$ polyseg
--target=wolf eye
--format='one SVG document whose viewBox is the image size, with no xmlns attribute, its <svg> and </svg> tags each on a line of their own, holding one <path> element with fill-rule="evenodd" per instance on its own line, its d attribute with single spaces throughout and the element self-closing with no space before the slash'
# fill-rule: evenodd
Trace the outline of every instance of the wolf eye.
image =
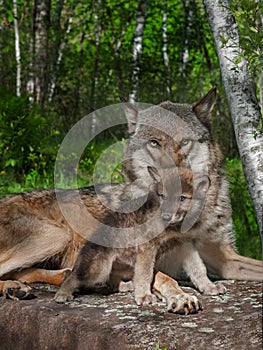
<svg viewBox="0 0 263 350">
<path fill-rule="evenodd" d="M 159 142 L 153 139 L 149 141 L 150 146 L 154 148 L 158 147 L 159 146 L 160 146 Z"/>
<path fill-rule="evenodd" d="M 189 139 L 182 139 L 180 142 L 180 146 L 184 146 L 188 144 L 190 141 Z"/>
<path fill-rule="evenodd" d="M 184 201 L 188 198 L 187 197 L 183 195 L 182 194 L 179 198 L 179 201 L 183 202 Z"/>
</svg>

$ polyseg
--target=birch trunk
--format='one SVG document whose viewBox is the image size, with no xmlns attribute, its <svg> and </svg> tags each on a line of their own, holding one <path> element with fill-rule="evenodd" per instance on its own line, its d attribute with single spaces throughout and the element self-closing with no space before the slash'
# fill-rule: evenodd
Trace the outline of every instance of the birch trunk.
<svg viewBox="0 0 263 350">
<path fill-rule="evenodd" d="M 249 190 L 253 201 L 256 212 L 262 240 L 263 232 L 263 136 L 258 127 L 262 121 L 262 117 L 257 99 L 255 94 L 253 81 L 248 71 L 247 62 L 244 58 L 242 50 L 240 47 L 238 27 L 232 14 L 229 9 L 229 4 L 227 0 L 203 0 L 206 10 L 208 18 L 213 34 L 219 59 L 223 83 L 228 101 L 235 131 L 239 151 L 247 181 Z"/>
<path fill-rule="evenodd" d="M 189 62 L 189 51 L 190 47 L 191 39 L 193 35 L 193 18 L 194 14 L 193 12 L 194 4 L 194 0 L 182 0 L 183 7 L 184 11 L 184 22 L 180 52 L 180 64 L 179 69 L 181 81 L 181 85 L 179 91 L 179 100 L 185 100 L 188 93 L 186 89 L 186 82 L 188 78 L 188 71 L 187 67 Z"/>
<path fill-rule="evenodd" d="M 99 75 L 100 53 L 101 43 L 102 25 L 101 21 L 102 19 L 101 12 L 102 14 L 102 5 L 101 0 L 97 0 L 96 3 L 94 11 L 94 25 L 95 37 L 96 53 L 94 63 L 94 70 L 92 86 L 92 95 L 93 101 L 92 106 L 93 110 L 95 110 L 97 106 L 97 100 Z M 95 124 L 95 119 L 94 122 Z"/>
<path fill-rule="evenodd" d="M 50 4 L 49 0 L 35 0 L 34 9 L 34 46 L 33 50 L 34 62 L 33 68 L 34 72 L 34 86 L 35 100 L 43 106 L 44 106 L 47 94 L 47 83 L 48 79 L 47 74 L 48 52 L 48 34 L 50 18 Z"/>
<path fill-rule="evenodd" d="M 102 18 L 102 4 L 101 0 L 97 0 L 95 5 L 94 14 L 94 23 L 95 39 L 96 51 L 94 63 L 93 75 L 91 91 L 92 97 L 92 109 L 95 111 L 97 107 L 98 97 L 98 91 L 99 75 L 100 53 L 101 45 L 102 23 L 101 24 Z M 96 125 L 96 114 L 92 112 L 92 118 L 91 131 L 92 135 L 95 135 Z"/>
<path fill-rule="evenodd" d="M 167 28 L 167 0 L 164 1 L 163 21 L 163 56 L 164 62 L 167 72 L 167 92 L 170 97 L 171 95 L 171 85 L 170 81 L 171 81 L 170 77 L 171 73 L 169 58 L 168 53 L 168 47 Z"/>
<path fill-rule="evenodd" d="M 140 67 L 140 60 L 142 52 L 142 46 L 144 27 L 147 10 L 148 5 L 148 1 L 146 0 L 141 0 L 139 3 L 137 11 L 136 27 L 135 29 L 133 47 L 133 65 L 132 82 L 132 86 L 133 86 L 131 94 L 129 96 L 129 101 L 132 103 L 138 100 L 139 81 Z"/>
<path fill-rule="evenodd" d="M 18 19 L 17 4 L 16 0 L 13 0 L 14 23 L 15 37 L 15 46 L 16 66 L 16 94 L 17 96 L 21 96 L 21 62 L 20 45 L 20 41 L 18 23 Z"/>
<path fill-rule="evenodd" d="M 73 5 L 72 11 L 67 23 L 67 26 L 64 38 L 64 40 L 57 45 L 56 60 L 54 64 L 54 65 L 50 80 L 48 96 L 48 100 L 49 104 L 52 101 L 57 81 L 57 76 L 62 59 L 63 55 L 69 35 L 70 34 L 76 6 L 76 2 L 74 2 Z M 60 22 L 60 17 L 62 10 L 64 1 L 61 6 L 62 6 L 61 11 L 59 14 L 59 18 L 56 20 Z"/>
</svg>

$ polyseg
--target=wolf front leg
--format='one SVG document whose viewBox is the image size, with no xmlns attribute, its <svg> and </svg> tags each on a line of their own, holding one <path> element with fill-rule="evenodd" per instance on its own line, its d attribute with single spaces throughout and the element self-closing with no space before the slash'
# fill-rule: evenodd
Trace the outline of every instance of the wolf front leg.
<svg viewBox="0 0 263 350">
<path fill-rule="evenodd" d="M 77 276 L 76 272 L 74 270 L 66 279 L 63 283 L 60 288 L 55 295 L 54 300 L 58 303 L 64 303 L 73 299 L 74 297 L 73 295 L 77 288 L 81 287 L 81 283 Z"/>
<path fill-rule="evenodd" d="M 159 271 L 155 273 L 153 285 L 153 292 L 160 298 L 166 301 L 167 303 L 168 312 L 181 314 L 185 315 L 190 314 L 195 314 L 199 311 L 203 310 L 202 305 L 196 296 L 185 293 L 183 291 L 175 280 L 170 277 Z"/>
<path fill-rule="evenodd" d="M 59 286 L 61 286 L 63 282 L 70 273 L 72 269 L 68 268 L 57 270 L 50 270 L 35 268 L 28 268 L 21 271 L 14 272 L 7 275 L 12 277 L 9 277 L 24 283 L 45 283 L 54 285 Z"/>
<path fill-rule="evenodd" d="M 223 294 L 227 291 L 223 284 L 219 282 L 215 283 L 211 282 L 207 275 L 207 270 L 205 265 L 193 243 L 189 242 L 190 243 L 184 243 L 181 248 L 182 260 L 182 266 L 194 285 L 198 288 L 198 290 L 204 294 L 210 295 L 214 295 Z"/>
<path fill-rule="evenodd" d="M 135 299 L 137 305 L 143 305 L 152 304 L 156 302 L 156 298 L 154 294 L 151 293 L 151 287 L 153 279 L 155 261 L 156 253 L 156 248 L 146 245 L 142 247 L 138 248 L 135 265 L 134 272 L 134 277 Z"/>
<path fill-rule="evenodd" d="M 24 299 L 30 296 L 31 292 L 31 287 L 19 281 L 5 280 L 7 281 L 0 281 L 0 296 L 1 294 L 4 296 L 13 300 L 17 300 Z"/>
</svg>

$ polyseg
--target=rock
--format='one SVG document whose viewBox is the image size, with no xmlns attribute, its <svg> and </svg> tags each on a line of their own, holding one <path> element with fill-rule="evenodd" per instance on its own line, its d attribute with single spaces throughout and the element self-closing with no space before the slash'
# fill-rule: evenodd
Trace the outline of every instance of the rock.
<svg viewBox="0 0 263 350">
<path fill-rule="evenodd" d="M 100 294 L 78 295 L 73 301 L 63 305 L 55 303 L 52 299 L 56 290 L 54 286 L 36 284 L 32 285 L 35 299 L 19 301 L 14 301 L 0 298 L 0 350 L 40 350 L 44 349 L 51 350 L 71 349 L 86 350 L 125 350 L 140 349 L 153 350 L 166 348 L 167 350 L 226 349 L 249 350 L 262 348 L 262 284 L 254 282 L 244 282 L 224 281 L 228 291 L 225 295 L 217 296 L 198 296 L 205 309 L 197 314 L 185 316 L 167 313 L 165 304 L 160 302 L 155 305 L 144 307 L 137 307 L 134 301 L 132 293 L 104 295 Z M 184 287 L 185 291 L 198 294 L 190 288 Z"/>
</svg>

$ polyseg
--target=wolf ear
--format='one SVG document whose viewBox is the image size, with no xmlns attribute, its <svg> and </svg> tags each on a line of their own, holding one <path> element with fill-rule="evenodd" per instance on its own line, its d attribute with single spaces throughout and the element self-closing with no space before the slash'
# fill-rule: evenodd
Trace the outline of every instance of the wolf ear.
<svg viewBox="0 0 263 350">
<path fill-rule="evenodd" d="M 211 113 L 215 104 L 216 98 L 216 86 L 214 86 L 204 97 L 193 105 L 193 111 L 201 122 L 206 125 L 210 125 L 211 123 Z"/>
<path fill-rule="evenodd" d="M 126 118 L 128 122 L 128 132 L 131 133 L 135 132 L 135 128 L 136 128 L 138 114 L 139 110 L 125 99 L 123 96 L 119 96 L 121 101 L 124 105 L 124 110 Z"/>
<path fill-rule="evenodd" d="M 160 183 L 161 181 L 161 177 L 156 168 L 151 166 L 148 166 L 147 168 L 149 173 L 153 179 L 155 183 Z"/>
</svg>

